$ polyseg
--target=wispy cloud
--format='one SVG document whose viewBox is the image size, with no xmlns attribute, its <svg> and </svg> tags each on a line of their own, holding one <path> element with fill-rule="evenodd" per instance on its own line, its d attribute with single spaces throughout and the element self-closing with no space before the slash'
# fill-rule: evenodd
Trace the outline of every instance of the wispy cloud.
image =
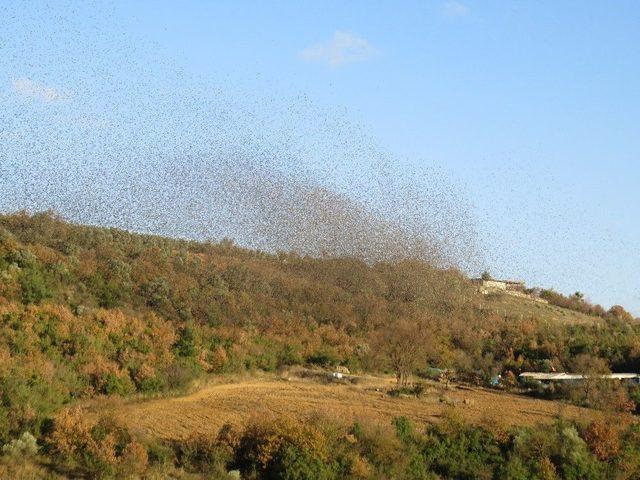
<svg viewBox="0 0 640 480">
<path fill-rule="evenodd" d="M 377 51 L 375 47 L 366 39 L 354 34 L 343 32 L 335 32 L 330 41 L 311 46 L 303 50 L 300 55 L 303 60 L 311 62 L 323 63 L 335 68 L 351 63 L 366 61 L 376 55 Z"/>
<path fill-rule="evenodd" d="M 459 2 L 451 0 L 444 3 L 443 8 L 443 12 L 445 16 L 452 17 L 461 17 L 466 16 L 470 14 L 470 9 L 465 5 Z"/>
<path fill-rule="evenodd" d="M 34 81 L 27 78 L 13 79 L 12 83 L 14 91 L 23 96 L 43 101 L 48 103 L 60 101 L 70 97 L 69 93 L 58 90 L 48 86 L 40 82 Z"/>
</svg>

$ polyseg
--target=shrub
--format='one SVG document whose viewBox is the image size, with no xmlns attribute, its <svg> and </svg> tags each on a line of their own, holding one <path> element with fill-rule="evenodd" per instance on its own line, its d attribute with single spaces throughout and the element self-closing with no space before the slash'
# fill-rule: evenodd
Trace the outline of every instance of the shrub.
<svg viewBox="0 0 640 480">
<path fill-rule="evenodd" d="M 10 437 L 15 437 L 26 431 L 32 432 L 37 436 L 43 421 L 46 417 L 54 412 L 70 398 L 68 389 L 75 379 L 72 375 L 65 377 L 66 370 L 61 368 L 55 373 L 59 375 L 47 379 L 41 371 L 35 366 L 24 368 L 13 365 L 0 375 L 0 441 L 9 441 Z"/>
<path fill-rule="evenodd" d="M 38 304 L 43 300 L 52 296 L 52 292 L 47 282 L 43 273 L 39 269 L 33 268 L 26 268 L 22 273 L 20 277 L 20 283 L 22 291 L 22 297 L 21 299 L 24 304 Z"/>
<path fill-rule="evenodd" d="M 589 448 L 598 459 L 602 461 L 609 461 L 620 453 L 621 448 L 620 441 L 620 428 L 618 423 L 615 419 L 602 420 L 593 420 L 583 431 L 583 437 Z"/>
<path fill-rule="evenodd" d="M 28 432 L 24 432 L 18 439 L 15 439 L 3 446 L 1 450 L 3 454 L 13 456 L 19 456 L 21 457 L 34 455 L 38 453 L 38 446 L 35 437 Z"/>
<path fill-rule="evenodd" d="M 278 475 L 284 475 L 290 466 L 294 476 L 285 478 L 305 478 L 297 476 L 307 472 L 313 472 L 323 475 L 330 475 L 331 470 L 325 470 L 322 465 L 329 463 L 327 440 L 320 431 L 310 424 L 303 424 L 287 418 L 280 418 L 272 421 L 260 421 L 251 423 L 245 430 L 240 438 L 235 457 L 235 463 L 243 473 L 256 472 L 269 478 L 284 478 Z M 334 478 L 328 476 L 318 478 Z"/>
<path fill-rule="evenodd" d="M 300 365 L 303 361 L 302 357 L 298 349 L 292 345 L 287 343 L 286 342 L 278 353 L 277 362 L 278 367 L 285 366 Z"/>
<path fill-rule="evenodd" d="M 405 447 L 398 437 L 395 431 L 387 426 L 372 424 L 355 423 L 351 431 L 357 441 L 358 452 L 372 467 L 382 474 L 382 478 L 391 478 L 399 476 L 404 468 L 406 458 L 405 451 Z"/>
<path fill-rule="evenodd" d="M 166 383 L 161 377 L 157 376 L 150 377 L 144 378 L 137 383 L 137 387 L 138 391 L 145 393 L 150 393 L 163 391 L 166 387 Z"/>
<path fill-rule="evenodd" d="M 170 365 L 166 368 L 164 373 L 166 380 L 166 384 L 169 389 L 183 389 L 189 385 L 192 381 L 200 375 L 201 369 L 195 361 L 187 359 L 182 359 Z"/>
<path fill-rule="evenodd" d="M 110 395 L 117 395 L 124 396 L 133 392 L 135 389 L 131 380 L 127 375 L 117 375 L 112 372 L 108 372 L 100 380 L 101 387 L 98 392 Z"/>
<path fill-rule="evenodd" d="M 337 355 L 333 352 L 324 348 L 323 350 L 318 351 L 307 357 L 307 361 L 309 364 L 321 366 L 326 368 L 331 367 L 341 362 Z"/>
<path fill-rule="evenodd" d="M 402 386 L 393 388 L 388 391 L 389 395 L 393 397 L 397 397 L 403 395 L 409 395 L 419 397 L 423 394 L 425 390 L 425 384 L 418 382 L 412 385 L 408 386 Z"/>
<path fill-rule="evenodd" d="M 78 467 L 95 477 L 125 476 L 134 473 L 138 474 L 144 471 L 148 463 L 147 449 L 132 437 L 128 430 L 109 419 L 103 418 L 96 421 L 90 420 L 81 409 L 63 410 L 55 417 L 51 430 L 46 439 L 47 450 L 63 464 L 73 467 Z"/>
<path fill-rule="evenodd" d="M 531 471 L 542 478 L 556 478 L 553 472 L 557 472 L 561 477 L 572 479 L 588 478 L 593 480 L 607 478 L 606 471 L 606 465 L 599 462 L 590 452 L 585 442 L 580 436 L 575 427 L 560 419 L 553 425 L 521 429 L 514 438 L 512 455 L 520 459 Z"/>
<path fill-rule="evenodd" d="M 146 446 L 149 464 L 156 465 L 172 465 L 175 460 L 174 448 L 172 446 L 160 441 L 148 441 Z"/>
<path fill-rule="evenodd" d="M 413 426 L 408 418 L 404 417 L 398 417 L 393 420 L 394 425 L 396 429 L 396 433 L 400 439 L 406 443 L 410 442 L 413 438 L 414 432 Z"/>
<path fill-rule="evenodd" d="M 504 460 L 501 454 L 501 446 L 491 433 L 483 429 L 466 425 L 455 418 L 445 418 L 443 425 L 431 427 L 427 431 L 423 456 L 426 463 L 432 471 L 447 478 L 466 479 L 490 479 L 495 477 L 497 472 L 503 467 Z"/>
<path fill-rule="evenodd" d="M 178 356 L 186 358 L 193 358 L 197 353 L 194 330 L 191 325 L 186 325 L 179 330 L 179 335 L 177 340 L 173 347 L 176 354 Z"/>
<path fill-rule="evenodd" d="M 293 446 L 287 446 L 276 456 L 268 466 L 266 474 L 267 478 L 276 478 L 284 480 L 306 480 L 310 479 L 319 480 L 330 480 L 338 478 L 336 465 L 322 460 L 313 456 L 300 448 Z"/>
<path fill-rule="evenodd" d="M 186 469 L 187 471 L 203 473 L 222 478 L 226 472 L 226 465 L 230 458 L 230 453 L 214 436 L 199 434 L 193 434 L 185 440 L 175 443 L 176 458 L 179 465 Z"/>
<path fill-rule="evenodd" d="M 168 281 L 163 278 L 158 278 L 153 281 L 141 285 L 141 295 L 146 300 L 146 304 L 151 307 L 162 309 L 166 308 L 169 304 L 170 287 Z"/>
</svg>

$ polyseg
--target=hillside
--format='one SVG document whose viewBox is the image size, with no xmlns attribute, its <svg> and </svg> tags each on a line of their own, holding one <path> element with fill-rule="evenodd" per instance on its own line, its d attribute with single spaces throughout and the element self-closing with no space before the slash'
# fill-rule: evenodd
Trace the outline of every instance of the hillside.
<svg viewBox="0 0 640 480">
<path fill-rule="evenodd" d="M 40 317 L 64 318 L 81 330 L 92 324 L 86 335 L 107 335 L 105 350 L 91 353 L 105 360 L 104 370 L 119 380 L 114 387 L 105 387 L 102 372 L 95 373 L 84 388 L 107 394 L 109 389 L 139 390 L 143 371 L 147 388 L 165 388 L 169 379 L 159 377 L 157 357 L 150 365 L 145 348 L 132 343 L 139 330 L 146 328 L 163 353 L 154 353 L 170 365 L 177 357 L 194 358 L 193 369 L 224 373 L 249 368 L 268 370 L 291 364 L 345 365 L 354 370 L 394 370 L 394 354 L 407 339 L 419 340 L 420 347 L 405 369 L 423 369 L 430 365 L 486 377 L 507 370 L 572 369 L 572 360 L 578 353 L 601 358 L 612 369 L 635 369 L 639 357 L 638 326 L 634 323 L 589 316 L 574 311 L 506 296 L 492 298 L 478 295 L 464 275 L 454 270 L 439 270 L 417 262 L 367 264 L 354 259 L 300 257 L 294 254 L 255 252 L 236 247 L 229 241 L 207 244 L 127 233 L 119 230 L 70 225 L 46 213 L 32 217 L 22 214 L 0 217 L 0 301 L 5 315 L 17 315 L 27 324 Z M 124 336 L 122 345 L 112 345 L 114 332 Z M 78 361 L 80 346 L 66 347 Z M 50 347 L 62 348 L 64 340 L 56 339 Z M 124 358 L 121 350 L 132 351 Z"/>
<path fill-rule="evenodd" d="M 500 316 L 506 318 L 510 318 L 516 321 L 520 321 L 534 318 L 542 321 L 553 322 L 558 322 L 567 325 L 571 325 L 582 324 L 587 325 L 602 324 L 607 321 L 601 317 L 566 308 L 551 304 L 547 304 L 538 302 L 524 298 L 502 294 L 504 295 L 488 295 L 480 304 L 483 308 Z"/>
<path fill-rule="evenodd" d="M 390 385 L 388 376 L 376 394 L 362 389 L 322 387 L 268 380 L 245 384 L 249 391 L 215 386 L 182 400 L 155 400 L 150 403 L 128 404 L 108 417 L 121 418 L 125 427 L 85 424 L 68 408 L 96 400 L 99 412 L 108 412 L 104 397 L 156 396 L 173 395 L 193 387 L 195 380 L 218 376 L 269 374 L 299 366 L 329 369 L 341 365 L 358 374 L 395 375 L 401 392 L 414 392 L 413 382 L 432 367 L 450 370 L 458 383 L 488 385 L 491 378 L 501 373 L 506 388 L 515 387 L 515 376 L 524 370 L 636 370 L 640 360 L 640 325 L 614 316 L 602 318 L 511 297 L 481 297 L 461 271 L 437 269 L 420 262 L 367 264 L 352 258 L 311 258 L 289 253 L 274 254 L 241 249 L 231 242 L 199 243 L 66 223 L 51 214 L 18 214 L 0 216 L 0 444 L 13 445 L 26 432 L 35 436 L 55 461 L 77 466 L 86 474 L 124 462 L 124 446 L 98 466 L 79 459 L 74 452 L 96 449 L 108 438 L 118 438 L 149 462 L 153 455 L 135 442 L 137 432 L 146 431 L 146 441 L 171 437 L 163 432 L 173 424 L 184 424 L 180 438 L 203 431 L 195 425 L 207 422 L 209 434 L 230 419 L 249 423 L 249 416 L 240 414 L 268 404 L 274 409 L 282 397 L 282 417 L 297 418 L 315 410 L 346 412 L 340 428 L 364 411 L 365 422 L 386 424 L 399 414 L 420 424 L 442 414 L 447 397 L 474 396 L 462 417 L 472 420 L 484 411 L 507 412 L 508 425 L 535 425 L 538 417 L 525 413 L 538 410 L 547 424 L 560 409 L 553 403 L 496 393 L 442 393 L 400 403 L 386 397 Z M 583 390 L 540 392 L 584 406 L 624 412 L 633 411 L 640 396 L 636 387 L 595 385 Z M 59 449 L 82 428 L 87 442 L 64 451 Z M 178 452 L 174 463 L 189 468 Z M 323 399 L 332 404 L 321 410 L 315 406 Z"/>
</svg>

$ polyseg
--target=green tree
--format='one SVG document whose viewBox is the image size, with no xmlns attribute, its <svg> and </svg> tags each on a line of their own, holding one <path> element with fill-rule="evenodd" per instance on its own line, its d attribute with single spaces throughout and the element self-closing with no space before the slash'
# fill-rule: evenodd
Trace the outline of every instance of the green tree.
<svg viewBox="0 0 640 480">
<path fill-rule="evenodd" d="M 20 284 L 22 291 L 22 302 L 25 304 L 38 304 L 43 300 L 52 296 L 51 290 L 41 270 L 33 267 L 24 269 L 20 277 Z"/>
<path fill-rule="evenodd" d="M 196 339 L 194 329 L 191 325 L 188 324 L 179 330 L 179 335 L 178 339 L 174 345 L 174 350 L 177 356 L 188 358 L 191 358 L 195 356 L 197 351 L 196 346 Z"/>
</svg>

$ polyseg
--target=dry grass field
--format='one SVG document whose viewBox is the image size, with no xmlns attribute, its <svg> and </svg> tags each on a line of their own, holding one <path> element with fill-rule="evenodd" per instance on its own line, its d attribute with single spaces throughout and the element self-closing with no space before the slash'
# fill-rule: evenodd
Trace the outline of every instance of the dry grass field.
<svg viewBox="0 0 640 480">
<path fill-rule="evenodd" d="M 604 321 L 601 318 L 553 305 L 540 303 L 529 299 L 503 294 L 485 296 L 482 304 L 482 308 L 494 312 L 503 317 L 521 321 L 535 318 L 552 322 L 559 322 L 565 324 L 580 324 L 589 325 Z"/>
<path fill-rule="evenodd" d="M 100 408 L 102 414 L 108 412 L 132 429 L 146 435 L 168 439 L 181 439 L 195 433 L 215 432 L 226 422 L 240 425 L 255 417 L 287 415 L 304 419 L 316 416 L 327 417 L 339 423 L 359 420 L 363 421 L 388 424 L 394 416 L 406 416 L 419 424 L 438 421 L 445 411 L 454 411 L 463 418 L 477 425 L 503 431 L 512 426 L 551 422 L 559 414 L 572 419 L 586 420 L 594 415 L 592 411 L 564 404 L 478 388 L 429 384 L 424 395 L 420 397 L 391 397 L 385 392 L 393 383 L 392 378 L 368 377 L 357 383 L 329 383 L 297 377 L 282 378 L 264 375 L 245 378 L 230 382 L 211 384 L 191 394 L 182 397 L 132 401 Z"/>
</svg>

